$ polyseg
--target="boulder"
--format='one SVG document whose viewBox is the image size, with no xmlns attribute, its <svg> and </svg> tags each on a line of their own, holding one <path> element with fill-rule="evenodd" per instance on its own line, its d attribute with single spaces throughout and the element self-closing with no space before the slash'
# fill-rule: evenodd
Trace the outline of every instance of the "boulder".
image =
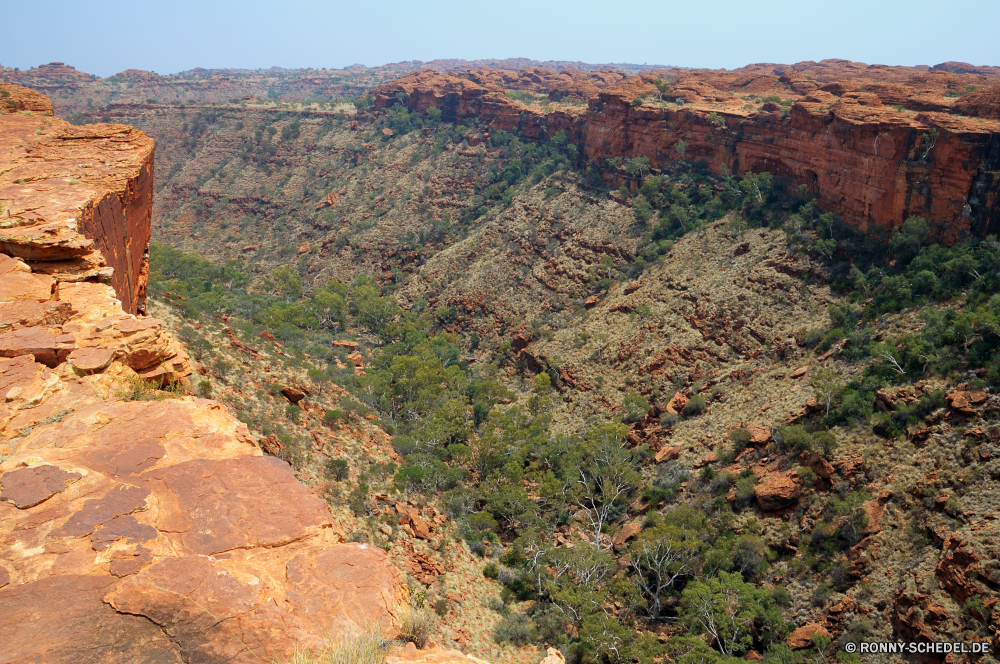
<svg viewBox="0 0 1000 664">
<path fill-rule="evenodd" d="M 832 476 L 834 469 L 832 465 L 821 456 L 808 451 L 804 451 L 799 455 L 799 460 L 801 464 L 809 468 L 819 477 L 824 479 L 828 479 Z"/>
<path fill-rule="evenodd" d="M 750 446 L 759 447 L 766 445 L 771 439 L 771 432 L 770 428 L 756 423 L 747 424 L 745 428 L 751 435 Z"/>
<path fill-rule="evenodd" d="M 755 487 L 755 493 L 760 508 L 764 511 L 775 511 L 783 509 L 795 504 L 798 500 L 801 492 L 801 487 L 795 471 L 790 471 L 771 473 L 764 477 Z"/>
<path fill-rule="evenodd" d="M 832 636 L 824 625 L 816 623 L 810 623 L 801 626 L 790 633 L 785 642 L 793 649 L 801 649 L 811 647 L 813 643 L 812 638 L 816 636 L 832 640 Z"/>
<path fill-rule="evenodd" d="M 107 368 L 115 358 L 115 350 L 106 348 L 88 348 L 84 349 L 75 349 L 69 354 L 68 360 L 73 367 L 82 374 L 91 374 L 100 372 Z"/>
<path fill-rule="evenodd" d="M 281 391 L 282 396 L 288 400 L 290 404 L 296 405 L 305 398 L 305 394 L 302 390 L 292 387 L 283 387 Z"/>
<path fill-rule="evenodd" d="M 615 549 L 619 549 L 640 533 L 643 530 L 641 524 L 633 522 L 625 523 L 612 540 L 612 544 Z"/>
<path fill-rule="evenodd" d="M 656 453 L 655 458 L 656 463 L 661 463 L 665 461 L 672 460 L 679 458 L 681 450 L 680 444 L 673 446 L 667 446 L 662 448 Z"/>
<path fill-rule="evenodd" d="M 675 394 L 668 403 L 665 408 L 665 412 L 673 414 L 680 414 L 684 407 L 690 400 L 680 392 L 675 392 Z"/>
<path fill-rule="evenodd" d="M 551 647 L 547 647 L 546 656 L 539 664 L 564 664 L 565 659 L 560 651 Z"/>
</svg>

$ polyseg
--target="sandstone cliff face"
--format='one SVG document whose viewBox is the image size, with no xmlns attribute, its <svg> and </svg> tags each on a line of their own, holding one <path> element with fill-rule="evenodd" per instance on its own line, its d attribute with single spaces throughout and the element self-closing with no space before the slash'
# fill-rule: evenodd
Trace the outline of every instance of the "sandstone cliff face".
<svg viewBox="0 0 1000 664">
<path fill-rule="evenodd" d="M 153 140 L 131 127 L 106 124 L 75 127 L 61 120 L 31 113 L 0 115 L 0 250 L 27 261 L 35 272 L 50 275 L 59 283 L 98 278 L 110 282 L 127 313 L 143 312 L 145 304 L 147 249 L 150 236 L 153 169 Z"/>
<path fill-rule="evenodd" d="M 401 95 L 410 109 L 424 111 L 431 106 L 440 108 L 446 121 L 474 117 L 500 130 L 520 130 L 527 138 L 541 138 L 566 129 L 571 140 L 579 142 L 585 158 L 600 162 L 609 157 L 647 157 L 655 169 L 679 158 L 678 145 L 686 145 L 685 159 L 706 162 L 714 172 L 767 171 L 806 186 L 816 194 L 822 207 L 840 213 L 850 225 L 863 232 L 876 228 L 891 229 L 916 214 L 932 221 L 939 241 L 949 243 L 968 233 L 982 236 L 1000 231 L 1000 123 L 990 119 L 992 96 L 983 94 L 956 108 L 943 92 L 962 82 L 949 73 L 911 73 L 909 81 L 918 87 L 885 85 L 845 82 L 823 86 L 795 74 L 705 72 L 682 75 L 674 82 L 669 96 L 689 102 L 681 105 L 656 101 L 658 94 L 649 77 L 628 77 L 591 95 L 586 111 L 546 111 L 510 101 L 483 71 L 464 77 L 424 70 L 376 87 L 376 109 L 391 107 Z M 790 113 L 774 102 L 757 109 L 743 101 L 779 93 L 791 104 Z M 975 119 L 955 114 L 970 109 L 979 117 Z"/>
<path fill-rule="evenodd" d="M 0 191 L 4 206 L 0 263 L 0 545 L 0 662 L 259 662 L 289 656 L 296 647 L 320 647 L 327 636 L 366 625 L 378 625 L 391 637 L 408 597 L 403 577 L 381 549 L 345 542 L 324 501 L 298 481 L 287 464 L 263 454 L 245 427 L 214 401 L 136 391 L 138 377 L 174 384 L 192 372 L 185 355 L 157 320 L 133 316 L 139 292 L 134 281 L 148 242 L 152 141 L 136 130 L 116 125 L 93 126 L 81 131 L 40 116 L 0 115 L 0 145 L 13 149 Z M 100 282 L 105 258 L 129 277 L 113 286 Z"/>
</svg>

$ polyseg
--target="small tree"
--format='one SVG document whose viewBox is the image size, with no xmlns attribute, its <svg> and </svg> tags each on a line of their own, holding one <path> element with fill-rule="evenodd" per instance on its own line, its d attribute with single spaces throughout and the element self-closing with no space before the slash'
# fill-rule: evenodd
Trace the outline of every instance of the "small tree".
<svg viewBox="0 0 1000 664">
<path fill-rule="evenodd" d="M 810 383 L 815 391 L 817 400 L 825 407 L 825 413 L 828 417 L 831 408 L 836 399 L 843 390 L 843 385 L 839 382 L 837 374 L 828 369 L 819 369 L 814 372 L 810 378 Z"/>
<path fill-rule="evenodd" d="M 720 652 L 727 657 L 735 657 L 745 652 L 753 644 L 755 625 L 761 625 L 761 631 L 773 631 L 782 628 L 780 612 L 769 592 L 744 581 L 740 573 L 729 573 L 722 571 L 717 576 L 689 583 L 681 597 L 681 619 L 689 628 L 707 633 L 711 636 Z"/>
<path fill-rule="evenodd" d="M 642 532 L 630 548 L 632 569 L 636 572 L 635 582 L 648 598 L 650 615 L 659 620 L 665 593 L 674 587 L 678 579 L 693 572 L 697 559 L 699 548 L 699 542 L 696 533 L 677 526 L 662 524 L 652 529 Z"/>
</svg>

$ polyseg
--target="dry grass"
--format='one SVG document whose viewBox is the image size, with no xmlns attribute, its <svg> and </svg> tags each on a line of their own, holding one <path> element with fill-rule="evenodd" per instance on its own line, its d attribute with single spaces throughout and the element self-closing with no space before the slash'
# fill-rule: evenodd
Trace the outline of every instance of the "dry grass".
<svg viewBox="0 0 1000 664">
<path fill-rule="evenodd" d="M 434 623 L 434 614 L 428 609 L 421 608 L 419 609 L 411 609 L 402 616 L 400 632 L 403 638 L 407 641 L 412 641 L 419 649 L 423 649 L 426 645 L 429 639 Z"/>
<path fill-rule="evenodd" d="M 370 627 L 366 629 L 356 631 L 331 640 L 326 648 L 316 652 L 306 651 L 298 651 L 289 659 L 282 660 L 282 664 L 381 664 L 385 661 L 386 653 L 392 642 L 382 638 L 380 630 L 376 627 Z"/>
<path fill-rule="evenodd" d="M 184 396 L 184 392 L 180 385 L 174 384 L 162 387 L 158 383 L 145 380 L 137 374 L 131 372 L 124 374 L 123 379 L 116 388 L 112 390 L 111 396 L 126 401 L 136 401 L 159 400 Z"/>
</svg>

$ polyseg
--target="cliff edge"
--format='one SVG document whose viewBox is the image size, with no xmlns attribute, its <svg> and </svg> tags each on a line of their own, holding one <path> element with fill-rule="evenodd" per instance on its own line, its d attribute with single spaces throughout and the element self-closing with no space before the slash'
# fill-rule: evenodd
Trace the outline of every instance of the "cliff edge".
<svg viewBox="0 0 1000 664">
<path fill-rule="evenodd" d="M 374 88 L 375 111 L 385 111 L 401 101 L 412 112 L 438 108 L 444 121 L 457 122 L 472 118 L 495 130 L 514 131 L 529 139 L 550 138 L 562 130 L 590 164 L 606 171 L 608 158 L 645 158 L 654 170 L 684 158 L 717 173 L 767 172 L 808 188 L 823 209 L 838 212 L 850 226 L 862 232 L 890 231 L 911 216 L 923 216 L 931 223 L 938 241 L 949 244 L 966 235 L 983 236 L 1000 233 L 1000 149 L 996 78 L 901 68 L 892 84 L 843 67 L 827 74 L 863 76 L 862 80 L 837 80 L 825 84 L 792 69 L 777 72 L 761 65 L 730 72 L 699 70 L 681 73 L 663 71 L 596 82 L 513 72 L 445 73 L 422 69 Z M 637 183 L 624 164 L 603 174 L 610 184 Z M 522 93 L 528 90 L 548 96 L 541 104 Z M 956 100 L 967 89 L 975 89 L 984 88 Z M 562 99 L 576 99 L 577 103 L 557 105 Z"/>
<path fill-rule="evenodd" d="M 119 125 L 71 126 L 38 110 L 0 114 L 0 202 L 4 208 L 0 234 L 0 541 L 0 662 L 255 662 L 290 656 L 296 648 L 321 647 L 326 637 L 359 626 L 377 625 L 393 637 L 408 594 L 401 574 L 381 549 L 345 542 L 324 501 L 297 480 L 286 462 L 263 455 L 246 428 L 216 402 L 152 389 L 150 384 L 177 385 L 192 371 L 185 355 L 157 320 L 135 316 L 142 308 L 152 192 L 152 140 L 136 129 Z"/>
</svg>

